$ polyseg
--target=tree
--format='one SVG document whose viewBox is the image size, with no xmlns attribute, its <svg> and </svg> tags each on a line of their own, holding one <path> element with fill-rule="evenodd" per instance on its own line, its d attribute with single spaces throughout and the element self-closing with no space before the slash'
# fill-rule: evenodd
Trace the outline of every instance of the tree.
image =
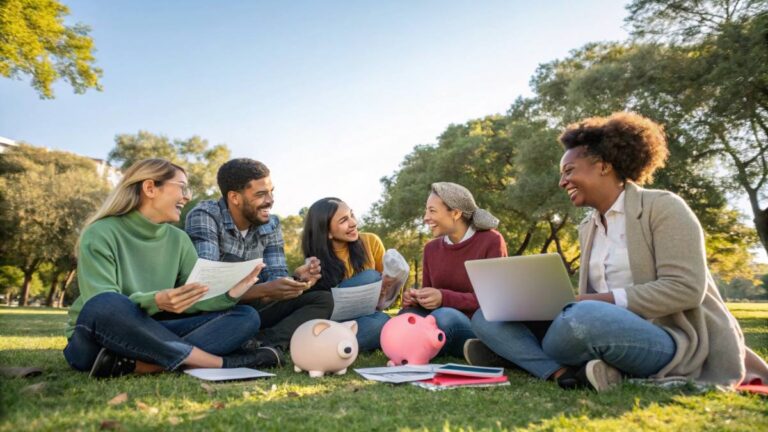
<svg viewBox="0 0 768 432">
<path fill-rule="evenodd" d="M 639 39 L 666 40 L 682 43 L 699 40 L 702 36 L 719 32 L 724 24 L 747 20 L 768 10 L 768 1 L 764 0 L 635 0 L 626 7 L 630 15 L 624 20 L 630 25 L 632 35 Z"/>
<path fill-rule="evenodd" d="M 195 200 L 210 198 L 218 194 L 216 175 L 220 166 L 230 158 L 230 151 L 226 145 L 220 144 L 210 147 L 208 141 L 197 136 L 193 136 L 187 140 L 171 139 L 163 135 L 158 135 L 145 131 L 139 131 L 136 135 L 128 134 L 120 134 L 115 137 L 115 148 L 111 150 L 108 156 L 109 161 L 116 164 L 123 170 L 140 160 L 148 158 L 163 158 L 184 167 L 188 174 L 188 180 Z"/>
<path fill-rule="evenodd" d="M 20 304 L 27 305 L 30 284 L 35 273 L 43 263 L 61 264 L 66 263 L 71 268 L 59 269 L 68 272 L 74 265 L 74 249 L 82 224 L 100 205 L 108 190 L 107 180 L 98 174 L 95 163 L 91 159 L 64 152 L 52 151 L 23 144 L 0 155 L 0 257 L 0 264 L 17 266 L 24 275 Z"/>
<path fill-rule="evenodd" d="M 57 0 L 0 0 L 0 76 L 18 79 L 26 74 L 32 77 L 32 85 L 38 92 L 41 98 L 49 99 L 54 97 L 52 85 L 57 79 L 63 79 L 71 85 L 76 93 L 82 94 L 89 88 L 102 89 L 99 80 L 102 74 L 102 70 L 94 66 L 94 42 L 88 35 L 90 28 L 82 24 L 66 26 L 63 19 L 69 14 L 69 9 Z"/>
<path fill-rule="evenodd" d="M 768 182 L 768 0 L 705 0 L 636 0 L 627 7 L 630 13 L 626 21 L 633 27 L 633 35 L 639 40 L 665 40 L 671 42 L 669 46 L 676 55 L 680 75 L 668 82 L 666 95 L 674 102 L 678 95 L 685 95 L 685 111 L 692 123 L 702 130 L 702 134 L 713 141 L 711 155 L 723 158 L 722 163 L 727 170 L 733 186 L 741 189 L 746 194 L 752 211 L 754 224 L 763 247 L 768 250 Z M 630 82 L 637 74 L 625 78 Z"/>
<path fill-rule="evenodd" d="M 396 173 L 381 180 L 384 190 L 383 198 L 374 206 L 366 225 L 385 233 L 396 233 L 393 240 L 400 238 L 412 244 L 417 238 L 418 254 L 428 238 L 424 232 L 414 227 L 418 226 L 431 183 L 438 181 L 452 181 L 463 185 L 472 191 L 479 206 L 488 210 L 500 219 L 499 230 L 507 240 L 509 253 L 513 255 L 528 253 L 559 252 L 571 272 L 575 271 L 578 253 L 575 247 L 575 231 L 571 222 L 582 213 L 570 205 L 565 194 L 558 189 L 558 164 L 562 151 L 556 141 L 557 131 L 548 126 L 548 121 L 537 111 L 535 100 L 518 99 L 505 116 L 496 115 L 470 121 L 461 125 L 450 125 L 438 139 L 438 144 L 417 146 L 405 159 Z M 419 257 L 415 251 L 408 261 L 415 262 Z"/>
</svg>

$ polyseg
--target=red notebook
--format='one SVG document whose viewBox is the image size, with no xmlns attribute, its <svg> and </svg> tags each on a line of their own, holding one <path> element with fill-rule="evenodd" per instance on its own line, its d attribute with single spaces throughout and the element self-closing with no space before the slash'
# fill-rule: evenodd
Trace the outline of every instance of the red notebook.
<svg viewBox="0 0 768 432">
<path fill-rule="evenodd" d="M 482 378 L 478 377 L 467 377 L 454 375 L 436 374 L 435 377 L 429 380 L 419 381 L 423 383 L 446 387 L 457 386 L 486 385 L 490 385 L 508 382 L 508 377 L 504 375 L 497 377 Z"/>
</svg>

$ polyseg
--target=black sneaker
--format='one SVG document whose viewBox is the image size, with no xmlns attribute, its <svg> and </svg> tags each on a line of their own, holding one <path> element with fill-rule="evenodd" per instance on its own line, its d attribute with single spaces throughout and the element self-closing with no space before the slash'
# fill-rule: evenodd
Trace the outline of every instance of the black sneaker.
<svg viewBox="0 0 768 432">
<path fill-rule="evenodd" d="M 578 369 L 568 367 L 565 372 L 556 379 L 557 384 L 564 389 L 591 388 L 598 392 L 606 391 L 620 384 L 622 379 L 620 371 L 601 360 L 597 359 L 588 362 L 582 367 Z"/>
<path fill-rule="evenodd" d="M 103 347 L 99 352 L 90 371 L 89 377 L 94 378 L 111 378 L 126 375 L 134 372 L 136 365 L 135 360 L 120 356 L 115 353 L 110 351 Z"/>
<path fill-rule="evenodd" d="M 223 368 L 230 368 L 244 367 L 257 369 L 262 368 L 282 367 L 285 361 L 283 352 L 279 347 L 269 346 L 262 346 L 244 354 L 237 354 L 224 357 Z"/>
<path fill-rule="evenodd" d="M 479 339 L 466 339 L 463 349 L 464 357 L 468 364 L 476 366 L 501 367 L 511 369 L 517 369 L 518 367 L 513 363 L 500 356 L 493 351 Z"/>
<path fill-rule="evenodd" d="M 258 337 L 254 337 L 249 339 L 241 345 L 240 349 L 246 353 L 252 353 L 256 352 L 258 348 L 262 347 L 262 341 L 257 338 Z"/>
</svg>

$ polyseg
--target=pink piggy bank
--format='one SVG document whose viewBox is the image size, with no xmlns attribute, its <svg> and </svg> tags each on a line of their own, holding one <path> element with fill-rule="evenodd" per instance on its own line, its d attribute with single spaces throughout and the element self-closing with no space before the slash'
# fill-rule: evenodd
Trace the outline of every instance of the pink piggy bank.
<svg viewBox="0 0 768 432">
<path fill-rule="evenodd" d="M 414 364 L 426 364 L 438 353 L 445 343 L 445 335 L 437 326 L 435 318 L 430 315 L 423 317 L 410 313 L 404 313 L 389 320 L 382 329 L 380 339 L 382 350 L 389 359 L 387 366 Z"/>
<path fill-rule="evenodd" d="M 295 372 L 309 371 L 309 377 L 321 377 L 326 373 L 345 374 L 348 366 L 354 362 L 358 354 L 358 343 L 356 338 L 357 324 L 354 320 L 342 323 L 320 319 L 314 319 L 306 322 L 297 328 L 290 341 L 290 351 Z"/>
</svg>

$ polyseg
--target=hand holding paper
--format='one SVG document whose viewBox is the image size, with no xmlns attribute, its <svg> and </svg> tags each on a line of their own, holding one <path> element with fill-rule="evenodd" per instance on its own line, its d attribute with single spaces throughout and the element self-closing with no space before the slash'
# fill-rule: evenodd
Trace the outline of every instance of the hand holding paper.
<svg viewBox="0 0 768 432">
<path fill-rule="evenodd" d="M 162 311 L 166 311 L 176 313 L 181 313 L 187 309 L 202 298 L 208 290 L 207 286 L 200 283 L 189 283 L 179 287 L 160 291 L 155 294 L 155 301 L 158 307 Z"/>
<path fill-rule="evenodd" d="M 258 262 L 252 271 L 233 287 L 228 291 L 229 295 L 234 298 L 239 298 L 251 287 L 259 280 L 258 276 L 260 273 L 267 265 L 262 262 Z"/>
<path fill-rule="evenodd" d="M 206 300 L 228 292 L 235 298 L 240 298 L 258 279 L 258 275 L 264 267 L 262 258 L 243 262 L 219 262 L 207 260 L 200 258 L 196 263 L 185 284 L 196 283 L 207 286 L 207 292 L 201 297 L 197 297 L 196 301 Z"/>
</svg>

